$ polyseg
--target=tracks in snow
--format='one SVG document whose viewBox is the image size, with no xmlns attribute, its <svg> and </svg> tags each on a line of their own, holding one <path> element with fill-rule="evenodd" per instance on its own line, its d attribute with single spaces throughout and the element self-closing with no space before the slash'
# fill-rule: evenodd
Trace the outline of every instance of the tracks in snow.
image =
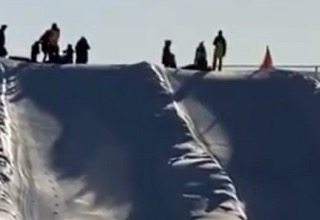
<svg viewBox="0 0 320 220">
<path fill-rule="evenodd" d="M 8 116 L 8 112 L 6 106 L 6 100 L 7 86 L 8 80 L 6 77 L 6 70 L 4 66 L 0 63 L 1 82 L 0 107 L 0 218 L 1 220 L 3 215 L 4 219 L 17 219 L 17 208 L 13 200 L 14 196 L 11 189 L 14 184 L 13 162 L 13 158 L 11 142 L 11 129 L 9 129 L 10 120 Z"/>
</svg>

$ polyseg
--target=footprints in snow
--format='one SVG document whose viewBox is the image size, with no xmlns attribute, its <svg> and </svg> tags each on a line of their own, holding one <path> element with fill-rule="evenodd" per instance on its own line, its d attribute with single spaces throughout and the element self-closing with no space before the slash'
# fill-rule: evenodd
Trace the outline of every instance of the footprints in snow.
<svg viewBox="0 0 320 220">
<path fill-rule="evenodd" d="M 60 204 L 59 201 L 59 196 L 57 190 L 57 188 L 55 182 L 48 172 L 46 171 L 45 170 L 45 175 L 47 176 L 49 184 L 50 184 L 50 189 L 51 189 L 54 196 L 53 195 L 54 199 L 54 204 L 53 211 L 54 209 L 53 213 L 54 215 L 58 215 L 59 213 Z"/>
</svg>

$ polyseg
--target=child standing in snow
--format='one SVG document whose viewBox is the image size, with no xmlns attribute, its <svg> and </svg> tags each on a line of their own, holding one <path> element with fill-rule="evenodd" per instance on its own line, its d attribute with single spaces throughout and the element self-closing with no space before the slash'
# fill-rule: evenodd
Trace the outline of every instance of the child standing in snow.
<svg viewBox="0 0 320 220">
<path fill-rule="evenodd" d="M 32 45 L 31 50 L 31 61 L 33 62 L 37 62 L 37 58 L 40 53 L 40 43 L 41 42 L 37 41 Z"/>
<path fill-rule="evenodd" d="M 63 51 L 62 63 L 72 64 L 73 62 L 74 49 L 73 48 L 71 44 L 68 44 L 67 49 Z"/>
</svg>

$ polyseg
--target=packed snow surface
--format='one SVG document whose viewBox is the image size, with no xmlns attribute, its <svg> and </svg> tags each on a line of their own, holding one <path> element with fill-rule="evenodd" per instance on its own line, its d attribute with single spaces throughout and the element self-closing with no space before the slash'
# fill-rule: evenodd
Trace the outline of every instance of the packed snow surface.
<svg viewBox="0 0 320 220">
<path fill-rule="evenodd" d="M 216 220 L 265 219 L 317 219 L 320 202 L 319 146 L 320 142 L 320 102 L 314 85 L 302 77 L 289 77 L 290 72 L 275 70 L 266 74 L 254 71 L 202 72 L 181 69 L 173 70 L 146 63 L 131 65 L 87 66 L 35 64 L 6 60 L 0 60 L 1 82 L 0 187 L 0 219 L 9 220 L 158 220 L 212 219 Z"/>
</svg>

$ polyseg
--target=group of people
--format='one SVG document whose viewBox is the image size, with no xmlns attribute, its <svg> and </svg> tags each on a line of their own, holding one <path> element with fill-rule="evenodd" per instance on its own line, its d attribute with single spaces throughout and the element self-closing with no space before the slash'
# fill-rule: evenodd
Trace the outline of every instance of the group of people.
<svg viewBox="0 0 320 220">
<path fill-rule="evenodd" d="M 56 23 L 53 23 L 50 29 L 46 30 L 42 36 L 31 46 L 31 51 L 30 62 L 38 62 L 38 57 L 42 51 L 43 57 L 42 62 L 47 63 L 60 63 L 64 64 L 69 63 L 74 63 L 74 55 L 74 53 L 76 57 L 75 59 L 75 63 L 81 64 L 85 64 L 88 62 L 89 56 L 90 45 L 85 37 L 81 37 L 76 44 L 75 48 L 70 44 L 68 44 L 66 49 L 62 51 L 62 56 L 60 53 L 59 38 L 60 40 L 60 29 Z M 7 28 L 7 25 L 2 25 L 0 28 L 0 57 L 6 57 L 8 54 L 7 50 L 5 46 L 6 41 L 5 40 L 5 32 Z"/>
<path fill-rule="evenodd" d="M 84 64 L 88 62 L 90 46 L 86 38 L 82 37 L 79 39 L 74 48 L 71 44 L 68 44 L 66 49 L 62 51 L 62 55 L 60 55 L 60 48 L 59 44 L 60 34 L 60 29 L 56 23 L 53 23 L 50 29 L 46 30 L 42 36 L 31 46 L 31 62 L 38 62 L 38 57 L 41 52 L 43 53 L 43 58 L 42 62 L 49 63 L 60 63 L 65 64 L 70 63 L 74 63 L 74 53 L 76 56 L 75 63 Z M 214 49 L 212 67 L 208 66 L 207 54 L 205 46 L 203 41 L 199 43 L 195 53 L 194 64 L 187 66 L 190 68 L 202 70 L 208 70 L 210 69 L 214 71 L 218 68 L 218 72 L 222 70 L 223 60 L 226 54 L 227 48 L 227 43 L 222 31 L 220 30 L 214 39 L 213 42 Z M 162 56 L 162 63 L 165 67 L 176 68 L 177 66 L 175 55 L 171 51 L 172 40 L 165 40 Z M 6 43 L 5 36 L 5 32 L 7 28 L 7 24 L 0 27 L 0 57 L 6 57 L 8 54 L 5 44 Z"/>
<path fill-rule="evenodd" d="M 46 30 L 39 40 L 35 42 L 32 46 L 31 51 L 31 62 L 37 62 L 38 55 L 40 54 L 40 47 L 43 54 L 43 62 L 56 63 L 61 63 L 65 64 L 74 62 L 74 53 L 76 54 L 76 58 L 75 63 L 88 63 L 88 52 L 90 49 L 89 43 L 85 37 L 81 37 L 79 41 L 76 43 L 75 50 L 71 44 L 68 44 L 66 49 L 62 51 L 64 53 L 60 56 L 60 48 L 59 43 L 60 33 L 60 29 L 56 23 L 53 23 L 50 29 Z"/>
<path fill-rule="evenodd" d="M 214 72 L 217 68 L 219 72 L 220 71 L 222 70 L 223 60 L 226 54 L 227 48 L 227 43 L 222 31 L 220 30 L 217 35 L 213 41 L 214 50 L 213 57 L 212 68 L 211 68 Z M 206 70 L 210 69 L 208 65 L 206 47 L 205 49 L 204 41 L 200 42 L 196 50 L 195 54 L 194 63 L 192 64 L 187 67 L 192 68 L 202 70 Z M 176 68 L 177 66 L 175 56 L 171 51 L 171 44 L 172 44 L 171 40 L 165 40 L 162 56 L 162 63 L 165 67 Z"/>
</svg>

